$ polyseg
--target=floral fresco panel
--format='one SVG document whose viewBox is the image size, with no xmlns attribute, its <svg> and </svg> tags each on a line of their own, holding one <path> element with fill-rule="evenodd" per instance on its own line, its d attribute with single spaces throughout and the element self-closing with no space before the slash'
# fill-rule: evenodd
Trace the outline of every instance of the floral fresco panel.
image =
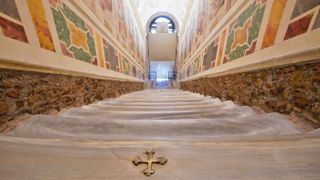
<svg viewBox="0 0 320 180">
<path fill-rule="evenodd" d="M 61 48 L 64 54 L 68 56 L 73 55 L 71 56 L 75 58 L 88 63 L 97 64 L 97 61 L 94 36 L 91 27 L 70 8 L 64 3 L 61 3 L 51 7 L 56 27 L 57 33 L 62 45 Z"/>
<path fill-rule="evenodd" d="M 256 42 L 258 38 L 260 30 L 262 20 L 266 6 L 264 2 L 256 0 L 258 1 L 255 1 L 241 13 L 235 21 L 230 27 L 227 42 L 225 53 L 225 58 L 228 62 L 245 56 L 251 54 L 255 51 Z"/>
</svg>

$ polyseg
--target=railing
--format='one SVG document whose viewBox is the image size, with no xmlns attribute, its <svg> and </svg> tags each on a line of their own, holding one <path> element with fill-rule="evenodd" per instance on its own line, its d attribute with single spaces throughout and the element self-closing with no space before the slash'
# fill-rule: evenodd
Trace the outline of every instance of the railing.
<svg viewBox="0 0 320 180">
<path fill-rule="evenodd" d="M 168 71 L 168 80 L 176 80 L 177 72 L 175 71 Z"/>
<path fill-rule="evenodd" d="M 177 72 L 175 71 L 168 71 L 168 80 L 176 80 L 177 76 Z M 155 71 L 149 71 L 148 74 L 148 79 L 151 80 L 157 80 L 157 72 Z"/>
<path fill-rule="evenodd" d="M 148 74 L 148 79 L 151 80 L 156 80 L 157 78 L 157 72 L 155 71 L 149 71 Z"/>
</svg>

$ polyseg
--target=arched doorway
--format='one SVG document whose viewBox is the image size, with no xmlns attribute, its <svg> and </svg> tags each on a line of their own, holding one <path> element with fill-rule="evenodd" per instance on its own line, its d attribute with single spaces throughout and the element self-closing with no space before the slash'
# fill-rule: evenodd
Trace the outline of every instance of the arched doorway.
<svg viewBox="0 0 320 180">
<path fill-rule="evenodd" d="M 147 37 L 148 41 L 148 48 L 149 70 L 149 79 L 155 88 L 169 88 L 175 87 L 172 82 L 176 80 L 176 56 L 178 24 L 177 24 L 175 19 L 171 15 L 159 13 L 153 16 L 149 20 L 146 28 L 148 33 Z"/>
</svg>

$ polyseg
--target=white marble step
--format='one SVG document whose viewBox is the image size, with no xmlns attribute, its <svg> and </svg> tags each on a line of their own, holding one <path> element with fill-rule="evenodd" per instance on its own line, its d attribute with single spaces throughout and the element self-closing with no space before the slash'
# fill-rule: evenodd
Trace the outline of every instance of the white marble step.
<svg viewBox="0 0 320 180">
<path fill-rule="evenodd" d="M 101 118 L 85 118 L 81 119 L 77 118 L 69 118 L 50 116 L 44 116 L 40 115 L 35 117 L 30 121 L 24 124 L 9 134 L 10 136 L 36 138 L 57 138 L 66 139 L 70 138 L 77 139 L 103 140 L 130 139 L 200 139 L 198 138 L 206 139 L 233 136 L 252 136 L 279 135 L 298 134 L 299 130 L 295 128 L 275 114 L 266 114 L 268 115 L 247 117 L 234 119 L 230 118 L 218 118 L 214 120 L 210 119 L 188 119 L 144 120 L 108 120 Z"/>
<path fill-rule="evenodd" d="M 175 90 L 171 90 L 153 91 L 148 90 L 129 94 L 116 99 L 105 100 L 78 108 L 73 108 L 66 111 L 57 116 L 40 115 L 35 116 L 25 123 L 17 128 L 9 134 L 10 136 L 36 138 L 53 138 L 70 139 L 111 140 L 120 139 L 124 140 L 137 139 L 206 139 L 223 137 L 264 136 L 286 135 L 299 134 L 300 130 L 278 113 L 258 114 L 248 107 L 244 106 L 238 106 L 230 101 L 221 102 L 220 100 L 186 92 Z M 140 102 L 144 106 L 139 106 Z"/>
<path fill-rule="evenodd" d="M 187 180 L 202 179 L 303 179 L 319 179 L 320 175 L 320 144 L 319 131 L 308 133 L 302 132 L 280 114 L 276 113 L 258 114 L 249 107 L 236 105 L 230 101 L 221 102 L 217 99 L 181 91 L 173 90 L 148 90 L 129 94 L 115 99 L 105 100 L 79 108 L 71 108 L 58 115 L 40 115 L 34 116 L 9 134 L 0 135 L 0 179 L 113 179 L 156 179 L 167 180 L 183 179 Z M 131 159 L 138 155 L 145 158 L 144 152 L 148 148 L 156 148 L 156 157 L 164 156 L 170 160 L 165 166 L 153 165 L 156 172 L 152 177 L 145 177 L 141 171 L 147 166 L 134 166 Z"/>
</svg>

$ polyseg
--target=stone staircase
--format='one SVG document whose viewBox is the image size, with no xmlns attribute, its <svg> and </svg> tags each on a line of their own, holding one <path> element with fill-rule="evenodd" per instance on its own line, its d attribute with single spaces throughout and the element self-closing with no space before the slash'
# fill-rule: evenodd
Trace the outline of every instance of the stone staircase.
<svg viewBox="0 0 320 180">
<path fill-rule="evenodd" d="M 23 177 L 27 179 L 144 179 L 141 168 L 132 165 L 131 160 L 135 155 L 143 153 L 146 148 L 155 148 L 158 154 L 164 155 L 170 160 L 166 166 L 155 166 L 156 174 L 151 178 L 156 179 L 288 179 L 320 179 L 320 132 L 305 133 L 278 113 L 260 114 L 245 106 L 238 106 L 229 100 L 223 102 L 218 99 L 178 90 L 146 90 L 125 95 L 115 99 L 109 99 L 79 108 L 71 108 L 57 115 L 40 115 L 34 116 L 11 132 L 0 136 L 0 173 L 7 179 L 19 179 Z"/>
<path fill-rule="evenodd" d="M 65 138 L 99 140 L 113 140 L 120 139 L 124 140 L 159 139 L 207 139 L 225 137 L 260 136 L 274 136 L 294 134 L 298 134 L 302 132 L 278 113 L 258 114 L 248 107 L 238 106 L 230 101 L 221 102 L 219 99 L 215 99 L 192 93 L 175 90 L 146 90 L 144 91 L 128 94 L 116 99 L 102 101 L 79 108 L 73 108 L 68 110 L 57 116 L 41 115 L 35 116 L 8 134 L 11 136 L 39 138 Z"/>
</svg>

